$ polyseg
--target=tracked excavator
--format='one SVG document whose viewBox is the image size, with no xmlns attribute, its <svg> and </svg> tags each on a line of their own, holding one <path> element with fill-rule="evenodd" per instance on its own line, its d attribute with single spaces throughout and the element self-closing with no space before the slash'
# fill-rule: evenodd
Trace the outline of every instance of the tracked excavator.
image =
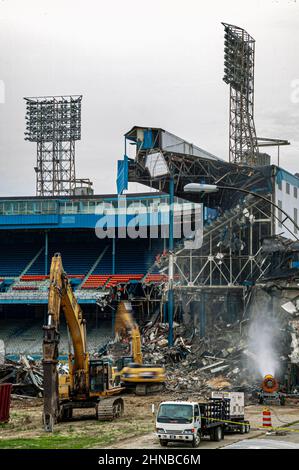
<svg viewBox="0 0 299 470">
<path fill-rule="evenodd" d="M 46 431 L 51 432 L 57 422 L 72 419 L 73 410 L 77 408 L 94 408 L 96 418 L 100 420 L 110 420 L 122 416 L 124 408 L 124 400 L 118 395 L 123 391 L 123 387 L 115 384 L 113 368 L 109 360 L 91 359 L 87 350 L 86 339 L 86 322 L 83 317 L 83 313 L 77 301 L 63 267 L 61 255 L 57 253 L 52 257 L 50 272 L 50 285 L 49 289 L 47 323 L 43 328 L 44 333 L 43 342 L 44 397 L 43 423 Z M 68 357 L 69 373 L 59 375 L 57 369 L 59 353 L 60 331 L 60 319 L 62 312 L 65 317 L 74 352 L 70 352 Z"/>
<path fill-rule="evenodd" d="M 161 391 L 164 387 L 165 383 L 165 370 L 162 366 L 147 364 L 143 364 L 143 358 L 141 344 L 142 342 L 139 328 L 133 317 L 132 304 L 128 301 L 120 301 L 117 310 L 114 327 L 116 340 L 128 336 L 130 341 L 131 349 L 131 355 L 122 357 L 116 363 L 120 382 L 128 389 L 133 389 L 137 395 L 144 395 Z"/>
</svg>

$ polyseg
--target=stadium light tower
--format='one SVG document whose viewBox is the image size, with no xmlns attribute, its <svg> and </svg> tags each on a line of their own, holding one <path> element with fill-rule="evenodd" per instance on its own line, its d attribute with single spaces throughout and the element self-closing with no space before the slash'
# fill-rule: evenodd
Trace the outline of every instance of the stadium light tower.
<svg viewBox="0 0 299 470">
<path fill-rule="evenodd" d="M 230 111 L 229 134 L 229 161 L 241 164 L 255 164 L 258 151 L 258 146 L 254 121 L 254 71 L 255 49 L 255 40 L 243 29 L 239 27 L 225 23 L 223 23 L 225 33 L 224 42 L 224 75 L 223 79 L 230 87 Z"/>
<path fill-rule="evenodd" d="M 75 171 L 75 141 L 81 139 L 81 95 L 66 96 L 26 97 L 26 123 L 25 140 L 37 143 L 37 157 L 35 170 L 36 174 L 36 196 L 50 196 L 69 195 L 73 194 L 76 182 Z"/>
</svg>

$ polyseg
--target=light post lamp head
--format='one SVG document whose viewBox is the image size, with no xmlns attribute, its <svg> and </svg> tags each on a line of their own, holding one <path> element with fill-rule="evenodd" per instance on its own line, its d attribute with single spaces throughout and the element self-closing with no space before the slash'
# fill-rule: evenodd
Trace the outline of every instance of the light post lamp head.
<svg viewBox="0 0 299 470">
<path fill-rule="evenodd" d="M 193 193 L 212 193 L 217 192 L 219 188 L 215 185 L 202 183 L 190 183 L 184 186 L 184 192 Z"/>
</svg>

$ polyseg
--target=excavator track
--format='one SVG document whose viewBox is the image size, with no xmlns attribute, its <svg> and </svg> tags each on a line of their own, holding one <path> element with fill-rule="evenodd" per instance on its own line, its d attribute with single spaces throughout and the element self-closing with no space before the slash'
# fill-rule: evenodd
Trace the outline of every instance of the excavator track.
<svg viewBox="0 0 299 470">
<path fill-rule="evenodd" d="M 137 384 L 135 388 L 135 394 L 141 396 L 142 396 L 159 393 L 160 392 L 165 388 L 165 385 L 163 383 L 155 384 L 157 383 L 152 383 L 150 384 Z"/>
<path fill-rule="evenodd" d="M 115 398 L 102 399 L 98 404 L 96 414 L 97 412 L 97 419 L 101 421 L 111 421 L 115 419 L 119 418 L 123 415 L 124 407 L 124 402 L 122 398 L 117 397 Z"/>
</svg>

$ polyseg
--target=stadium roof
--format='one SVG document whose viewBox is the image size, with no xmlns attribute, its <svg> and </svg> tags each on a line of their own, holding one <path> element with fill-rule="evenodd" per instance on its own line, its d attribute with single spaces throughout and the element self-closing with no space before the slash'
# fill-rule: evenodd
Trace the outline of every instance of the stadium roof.
<svg viewBox="0 0 299 470">
<path fill-rule="evenodd" d="M 148 150 L 150 142 L 149 134 L 151 133 L 152 141 L 152 148 L 159 148 L 162 150 L 169 152 L 173 152 L 177 154 L 181 154 L 194 156 L 212 160 L 222 161 L 224 160 L 191 143 L 161 128 L 151 127 L 134 126 L 125 134 L 125 138 L 137 143 L 142 142 L 143 148 Z M 147 135 L 147 143 L 146 141 L 146 137 Z M 142 148 L 138 150 L 142 150 Z"/>
</svg>

